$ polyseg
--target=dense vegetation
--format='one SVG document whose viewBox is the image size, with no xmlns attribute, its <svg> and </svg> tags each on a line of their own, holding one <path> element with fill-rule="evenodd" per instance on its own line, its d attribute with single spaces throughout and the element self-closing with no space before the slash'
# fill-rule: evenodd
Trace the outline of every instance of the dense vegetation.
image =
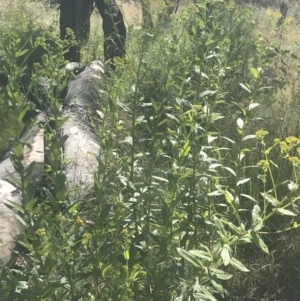
<svg viewBox="0 0 300 301">
<path fill-rule="evenodd" d="M 26 235 L 20 239 L 21 249 L 17 265 L 1 270 L 0 300 L 73 300 L 162 300 L 300 300 L 299 280 L 300 262 L 298 223 L 300 144 L 298 124 L 299 96 L 299 43 L 295 34 L 298 25 L 296 5 L 281 26 L 277 28 L 278 11 L 236 4 L 232 1 L 196 0 L 192 3 L 183 3 L 177 14 L 163 18 L 153 28 L 128 26 L 127 62 L 119 61 L 117 70 L 111 72 L 99 102 L 100 110 L 91 113 L 91 120 L 106 153 L 99 160 L 99 172 L 94 176 L 95 190 L 88 199 L 69 204 L 66 200 L 73 192 L 66 189 L 61 163 L 56 155 L 62 143 L 57 133 L 64 122 L 61 117 L 62 106 L 58 98 L 66 84 L 68 76 L 62 67 L 64 43 L 57 38 L 54 21 L 46 24 L 27 13 L 34 6 L 17 2 L 0 14 L 0 67 L 9 74 L 9 86 L 0 90 L 0 149 L 5 150 L 10 137 L 11 156 L 22 180 L 12 180 L 23 196 L 23 207 L 16 207 L 26 228 Z M 43 99 L 48 123 L 54 120 L 58 130 L 46 138 L 49 150 L 44 183 L 40 184 L 28 180 L 33 167 L 24 168 L 21 162 L 25 143 L 17 138 L 23 126 L 22 119 L 31 106 L 19 89 L 21 76 L 36 48 L 44 49 L 39 64 L 31 64 L 34 71 L 27 88 Z M 99 30 L 95 29 L 88 44 L 83 47 L 84 62 L 101 57 Z M 45 90 L 40 83 L 41 75 L 51 82 Z M 164 9 L 163 4 L 151 12 L 156 21 L 155 13 Z M 50 15 L 58 12 L 45 6 Z"/>
</svg>

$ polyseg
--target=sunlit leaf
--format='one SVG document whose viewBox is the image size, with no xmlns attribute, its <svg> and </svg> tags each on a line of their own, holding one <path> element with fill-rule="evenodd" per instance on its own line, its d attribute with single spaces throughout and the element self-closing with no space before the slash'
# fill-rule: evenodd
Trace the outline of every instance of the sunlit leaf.
<svg viewBox="0 0 300 301">
<path fill-rule="evenodd" d="M 232 257 L 230 260 L 230 264 L 235 268 L 241 271 L 245 272 L 249 272 L 249 271 L 244 264 L 239 261 L 236 259 Z"/>
<path fill-rule="evenodd" d="M 202 97 L 210 95 L 214 95 L 217 91 L 207 90 L 199 94 L 200 97 Z"/>
<path fill-rule="evenodd" d="M 259 103 L 251 103 L 248 108 L 249 110 L 249 111 L 257 107 L 258 105 L 259 107 Z"/>
<path fill-rule="evenodd" d="M 250 67 L 250 70 L 252 74 L 255 79 L 259 78 L 259 73 L 257 69 L 253 67 Z"/>
<path fill-rule="evenodd" d="M 188 251 L 192 254 L 196 256 L 201 258 L 202 259 L 209 261 L 212 261 L 213 259 L 212 255 L 207 252 L 199 250 L 190 250 L 192 251 Z"/>
<path fill-rule="evenodd" d="M 252 197 L 252 196 L 244 194 L 241 194 L 241 196 L 242 196 L 249 199 L 250 200 L 256 203 L 258 202 Z"/>
<path fill-rule="evenodd" d="M 259 206 L 256 204 L 255 204 L 252 211 L 252 228 L 255 232 L 259 230 L 263 227 L 263 221 L 260 215 L 261 214 L 261 210 Z"/>
<path fill-rule="evenodd" d="M 245 90 L 250 93 L 252 92 L 248 89 L 248 87 L 242 83 L 239 83 L 240 86 Z"/>
<path fill-rule="evenodd" d="M 268 254 L 269 252 L 268 248 L 267 246 L 261 238 L 256 232 L 252 231 L 251 233 L 252 241 L 255 245 L 259 247 L 261 250 Z"/>
<path fill-rule="evenodd" d="M 234 170 L 232 168 L 228 167 L 222 167 L 227 170 L 234 176 L 236 176 L 236 174 Z"/>
<path fill-rule="evenodd" d="M 261 193 L 261 194 L 271 205 L 275 207 L 279 205 L 280 202 L 274 197 L 272 195 L 265 193 Z"/>
<path fill-rule="evenodd" d="M 250 178 L 246 178 L 244 179 L 243 179 L 239 181 L 238 181 L 236 185 L 238 186 L 246 183 L 250 181 Z"/>
<path fill-rule="evenodd" d="M 240 129 L 243 129 L 244 125 L 244 122 L 242 118 L 238 118 L 237 120 L 237 124 Z"/>
<path fill-rule="evenodd" d="M 289 210 L 283 208 L 279 208 L 275 210 L 277 210 L 277 213 L 278 211 L 281 215 L 296 216 L 298 215 L 293 212 Z"/>
<path fill-rule="evenodd" d="M 227 266 L 230 262 L 230 257 L 231 259 L 230 252 L 230 248 L 229 246 L 225 244 L 222 249 L 221 254 L 222 259 L 225 266 Z"/>
<path fill-rule="evenodd" d="M 245 136 L 242 140 L 242 141 L 246 141 L 247 140 L 256 138 L 256 135 L 249 135 Z"/>
<path fill-rule="evenodd" d="M 233 277 L 232 276 L 232 275 L 222 270 L 214 268 L 210 268 L 210 271 L 214 274 L 215 274 L 218 279 L 224 280 L 228 280 Z"/>
<path fill-rule="evenodd" d="M 183 249 L 179 248 L 177 248 L 177 252 L 186 260 L 195 266 L 195 267 L 202 268 L 202 266 L 196 256 L 189 252 Z"/>
</svg>

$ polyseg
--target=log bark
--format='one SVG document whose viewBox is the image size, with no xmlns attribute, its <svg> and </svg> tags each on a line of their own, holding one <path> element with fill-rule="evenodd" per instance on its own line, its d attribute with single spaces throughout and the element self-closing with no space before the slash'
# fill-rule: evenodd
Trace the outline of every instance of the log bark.
<svg viewBox="0 0 300 301">
<path fill-rule="evenodd" d="M 94 175 L 98 170 L 98 160 L 102 151 L 99 144 L 99 140 L 90 125 L 87 109 L 93 114 L 96 108 L 95 104 L 99 103 L 99 98 L 98 87 L 103 83 L 104 79 L 105 68 L 103 62 L 99 61 L 94 61 L 91 65 L 85 68 L 85 70 L 68 83 L 68 90 L 66 98 L 66 107 L 63 114 L 63 118 L 68 118 L 62 129 L 63 135 L 68 135 L 68 138 L 64 145 L 64 159 L 71 160 L 66 164 L 65 169 L 67 180 L 67 189 L 72 192 L 70 198 L 70 202 L 83 200 L 90 194 L 94 186 Z"/>
<path fill-rule="evenodd" d="M 10 202 L 13 202 L 19 205 L 22 205 L 21 197 L 20 195 L 13 185 L 3 180 L 0 180 L 0 238 L 0 268 L 14 264 L 17 256 L 13 252 L 15 249 L 17 244 L 16 241 L 19 235 L 21 235 L 25 230 L 21 222 L 17 219 L 16 214 L 13 209 L 7 207 L 6 204 L 11 205 Z"/>
<path fill-rule="evenodd" d="M 126 53 L 125 42 L 126 44 L 126 28 L 123 16 L 121 11 L 116 4 L 115 0 L 95 0 L 98 9 L 101 16 L 103 20 L 103 29 L 105 42 L 104 43 L 104 56 L 105 60 L 112 60 L 116 57 L 124 58 Z"/>
<path fill-rule="evenodd" d="M 37 124 L 32 128 L 28 131 L 23 134 L 20 138 L 21 141 L 27 141 L 31 146 L 31 148 L 25 146 L 24 151 L 24 158 L 22 162 L 25 167 L 28 167 L 34 160 L 37 164 L 35 169 L 31 175 L 38 181 L 40 181 L 42 176 L 44 160 L 44 130 Z M 0 159 L 0 179 L 8 179 L 12 176 L 17 177 L 19 176 L 16 171 L 9 157 L 9 149 Z M 43 114 L 39 114 L 37 117 L 38 123 L 44 120 Z"/>
<path fill-rule="evenodd" d="M 99 102 L 100 95 L 98 91 L 105 79 L 105 70 L 104 63 L 100 61 L 94 61 L 91 65 L 85 68 L 83 72 L 73 78 L 67 85 L 67 92 L 65 100 L 65 108 L 63 112 L 63 117 L 68 119 L 62 128 L 63 135 L 69 135 L 63 149 L 64 160 L 68 159 L 70 161 L 65 165 L 66 179 L 66 185 L 70 193 L 69 202 L 84 201 L 91 193 L 94 187 L 94 175 L 98 170 L 98 161 L 102 151 L 97 137 L 90 125 L 89 116 L 87 109 L 93 114 Z M 2 158 L 0 162 L 0 240 L 0 268 L 14 263 L 16 258 L 13 251 L 16 246 L 16 240 L 18 236 L 24 232 L 24 228 L 17 218 L 14 211 L 4 205 L 12 201 L 20 205 L 22 204 L 21 196 L 15 188 L 3 179 L 9 179 L 11 175 L 18 177 L 16 172 L 7 152 Z M 42 180 L 44 160 L 44 131 L 37 124 L 20 138 L 31 144 L 31 148 L 25 147 L 23 164 L 27 166 L 34 161 L 37 163 L 36 167 L 31 176 L 38 182 Z M 39 122 L 43 121 L 43 114 L 37 116 Z"/>
</svg>

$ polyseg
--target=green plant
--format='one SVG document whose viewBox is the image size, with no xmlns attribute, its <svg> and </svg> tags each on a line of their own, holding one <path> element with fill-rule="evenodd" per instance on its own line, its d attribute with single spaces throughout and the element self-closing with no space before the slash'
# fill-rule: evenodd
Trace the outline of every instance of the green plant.
<svg viewBox="0 0 300 301">
<path fill-rule="evenodd" d="M 24 143 L 12 141 L 11 157 L 20 175 L 15 184 L 23 196 L 23 206 L 17 208 L 28 232 L 19 242 L 31 252 L 19 256 L 27 261 L 21 269 L 4 268 L 1 274 L 0 299 L 9 300 L 184 300 L 217 300 L 221 297 L 237 299 L 239 284 L 251 281 L 253 263 L 251 253 L 259 254 L 261 258 L 274 255 L 274 245 L 269 241 L 276 235 L 282 235 L 298 227 L 297 214 L 299 163 L 299 139 L 292 137 L 284 139 L 268 139 L 268 131 L 257 129 L 260 89 L 264 87 L 265 75 L 261 70 L 269 65 L 272 57 L 256 35 L 249 10 L 236 6 L 230 1 L 197 1 L 192 5 L 186 6 L 181 13 L 172 18 L 168 27 L 156 26 L 150 35 L 146 28 L 129 30 L 127 63 L 120 62 L 100 90 L 99 109 L 95 112 L 90 112 L 91 120 L 104 152 L 98 159 L 98 173 L 94 175 L 95 189 L 90 198 L 69 204 L 63 168 L 66 163 L 61 158 L 60 150 L 66 138 L 58 135 L 64 121 L 61 117 L 62 107 L 56 99 L 66 83 L 64 71 L 59 68 L 63 60 L 61 52 L 50 51 L 33 77 L 34 83 L 40 74 L 49 74 L 50 88 L 47 92 L 45 135 L 46 150 L 45 181 L 38 187 L 30 177 L 34 164 L 25 169 L 22 163 Z M 281 179 L 278 175 L 282 169 L 291 170 L 291 178 Z M 13 101 L 16 117 L 23 113 L 18 101 Z M 7 91 L 15 87 L 12 81 Z M 252 291 L 259 291 L 257 283 Z M 45 37 L 39 41 L 45 44 Z"/>
</svg>

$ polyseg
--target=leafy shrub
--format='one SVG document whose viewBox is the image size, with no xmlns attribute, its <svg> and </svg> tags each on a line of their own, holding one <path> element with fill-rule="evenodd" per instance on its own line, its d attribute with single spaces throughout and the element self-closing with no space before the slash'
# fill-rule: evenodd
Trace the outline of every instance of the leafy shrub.
<svg viewBox="0 0 300 301">
<path fill-rule="evenodd" d="M 256 129 L 256 111 L 259 106 L 255 101 L 265 80 L 260 68 L 266 68 L 272 59 L 256 34 L 249 10 L 235 6 L 231 1 L 195 1 L 194 5 L 187 6 L 180 15 L 174 17 L 168 27 L 157 26 L 153 31 L 132 29 L 129 33 L 128 62 L 120 64 L 107 80 L 107 88 L 101 90 L 100 110 L 101 122 L 93 124 L 105 153 L 99 160 L 99 170 L 95 177 L 95 190 L 89 199 L 69 204 L 64 200 L 70 193 L 65 186 L 65 176 L 61 168 L 66 162 L 49 161 L 45 173 L 48 183 L 38 189 L 37 184 L 26 180 L 30 170 L 19 168 L 22 181 L 14 183 L 24 196 L 24 206 L 18 209 L 28 232 L 19 242 L 31 252 L 20 256 L 27 261 L 20 270 L 5 268 L 1 275 L 0 299 L 13 300 L 216 300 L 220 297 L 235 297 L 233 288 L 239 285 L 249 272 L 248 259 L 250 253 L 269 254 L 273 247 L 269 242 L 270 232 L 284 232 L 298 227 L 297 215 L 299 159 L 299 139 L 292 137 L 268 141 L 268 131 Z M 57 158 L 62 140 L 57 135 L 63 122 L 60 115 L 61 107 L 52 88 L 48 91 L 50 119 L 57 121 L 57 128 L 48 141 L 48 156 Z M 45 69 L 56 74 L 61 59 L 54 54 L 46 57 Z M 291 169 L 292 177 L 286 181 L 277 181 L 274 174 L 286 165 Z M 17 140 L 12 146 L 12 158 L 18 167 L 23 147 Z M 61 77 L 50 76 L 52 82 L 60 83 Z M 277 187 L 285 187 L 280 193 Z"/>
</svg>

